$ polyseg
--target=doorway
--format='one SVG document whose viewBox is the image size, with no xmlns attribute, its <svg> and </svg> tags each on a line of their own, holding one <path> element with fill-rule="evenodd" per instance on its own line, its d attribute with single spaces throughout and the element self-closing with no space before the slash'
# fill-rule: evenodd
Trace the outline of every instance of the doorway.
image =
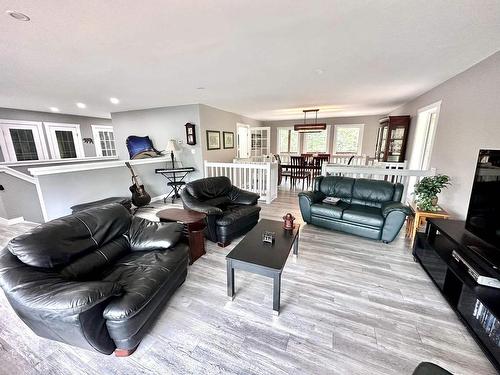
<svg viewBox="0 0 500 375">
<path fill-rule="evenodd" d="M 410 169 L 426 170 L 430 168 L 430 163 L 434 141 L 441 103 L 441 101 L 425 107 L 418 110 L 416 127 L 412 150 L 410 158 Z"/>
<path fill-rule="evenodd" d="M 237 158 L 248 158 L 249 156 L 249 135 L 250 129 L 249 131 L 250 126 L 245 124 L 237 123 Z"/>
<path fill-rule="evenodd" d="M 409 169 L 416 170 L 428 170 L 431 166 L 430 164 L 440 109 L 441 101 L 439 101 L 428 106 L 421 108 L 417 111 L 417 120 L 416 124 L 412 150 L 410 156 Z M 412 177 L 409 179 L 408 192 L 408 197 L 414 190 L 414 186 L 417 181 L 417 177 Z"/>
</svg>

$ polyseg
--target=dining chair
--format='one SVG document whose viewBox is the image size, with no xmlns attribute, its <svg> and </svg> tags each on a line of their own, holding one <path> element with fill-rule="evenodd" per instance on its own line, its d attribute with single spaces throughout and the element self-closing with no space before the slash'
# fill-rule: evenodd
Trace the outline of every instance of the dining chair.
<svg viewBox="0 0 500 375">
<path fill-rule="evenodd" d="M 308 186 L 311 177 L 311 173 L 306 164 L 306 159 L 302 156 L 291 156 L 290 161 L 291 159 L 291 188 L 296 186 L 296 183 L 298 180 L 302 180 L 302 191 L 304 189 L 305 180 Z"/>
</svg>

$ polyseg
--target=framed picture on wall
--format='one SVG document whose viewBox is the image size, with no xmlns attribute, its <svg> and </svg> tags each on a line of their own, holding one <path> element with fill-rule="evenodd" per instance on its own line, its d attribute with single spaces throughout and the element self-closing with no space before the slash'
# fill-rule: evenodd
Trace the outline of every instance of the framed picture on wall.
<svg viewBox="0 0 500 375">
<path fill-rule="evenodd" d="M 214 150 L 219 149 L 221 148 L 220 135 L 220 131 L 207 130 L 206 132 L 207 142 L 207 150 Z"/>
<path fill-rule="evenodd" d="M 187 141 L 186 141 L 188 145 L 195 145 L 196 143 L 195 125 L 191 123 L 187 123 L 185 124 L 186 130 L 186 137 Z"/>
<path fill-rule="evenodd" d="M 230 149 L 234 148 L 234 132 L 229 132 L 223 131 L 223 148 L 226 149 Z"/>
</svg>

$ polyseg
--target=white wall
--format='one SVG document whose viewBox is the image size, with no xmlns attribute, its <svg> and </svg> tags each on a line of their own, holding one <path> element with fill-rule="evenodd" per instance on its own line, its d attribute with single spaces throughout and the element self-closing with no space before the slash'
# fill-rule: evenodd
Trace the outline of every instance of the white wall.
<svg viewBox="0 0 500 375">
<path fill-rule="evenodd" d="M 23 110 L 4 108 L 0 108 L 0 119 L 19 120 L 44 122 L 54 122 L 76 124 L 80 124 L 80 129 L 82 138 L 93 138 L 91 125 L 111 125 L 111 119 L 80 116 L 43 112 Z M 91 157 L 96 156 L 95 144 L 83 144 L 85 157 Z M 0 162 L 4 160 L 0 150 Z M 45 139 L 47 139 L 47 135 L 45 133 Z"/>
<path fill-rule="evenodd" d="M 482 148 L 493 148 L 500 149 L 500 51 L 491 56 L 412 101 L 394 110 L 391 115 L 409 114 L 413 117 L 410 130 L 408 156 L 413 147 L 418 109 L 442 100 L 431 161 L 431 166 L 437 168 L 438 173 L 450 175 L 453 186 L 441 193 L 440 202 L 455 218 L 464 219 L 467 212 L 478 152 Z"/>
<path fill-rule="evenodd" d="M 377 115 L 375 116 L 365 116 L 343 117 L 324 118 L 318 119 L 318 122 L 325 123 L 328 125 L 351 124 L 365 124 L 362 148 L 362 153 L 367 155 L 373 157 L 375 153 L 375 148 L 378 126 L 379 128 L 379 119 L 383 117 L 383 115 Z M 295 124 L 303 123 L 303 119 L 299 119 L 295 120 L 271 121 L 265 121 L 264 126 L 271 126 L 271 152 L 276 154 L 277 144 L 277 129 L 280 127 L 291 127 Z M 332 127 L 330 134 L 330 146 L 333 147 L 333 140 L 334 132 Z M 308 123 L 310 123 L 310 119 L 308 119 Z"/>
<path fill-rule="evenodd" d="M 125 160 L 130 159 L 126 145 L 126 140 L 129 135 L 144 136 L 149 136 L 158 150 L 164 150 L 169 139 L 182 140 L 182 144 L 179 145 L 180 149 L 177 153 L 176 160 L 180 160 L 183 166 L 193 166 L 197 171 L 189 175 L 187 181 L 202 177 L 203 169 L 202 138 L 204 135 L 200 128 L 200 123 L 199 106 L 197 105 L 188 105 L 119 112 L 111 114 L 113 123 L 118 152 L 120 159 Z M 191 146 L 186 144 L 186 134 L 184 125 L 189 122 L 195 124 L 196 136 L 197 145 Z M 162 175 L 157 178 L 163 179 Z M 159 180 L 162 184 L 164 180 Z"/>
<path fill-rule="evenodd" d="M 204 160 L 210 161 L 227 162 L 231 162 L 237 156 L 236 147 L 236 124 L 241 123 L 255 127 L 261 126 L 261 122 L 244 116 L 229 112 L 205 105 L 200 104 L 200 122 L 203 134 L 202 133 L 203 156 Z M 221 150 L 207 150 L 206 134 L 206 130 L 220 131 L 221 141 Z M 223 131 L 234 133 L 234 149 L 223 149 Z"/>
</svg>

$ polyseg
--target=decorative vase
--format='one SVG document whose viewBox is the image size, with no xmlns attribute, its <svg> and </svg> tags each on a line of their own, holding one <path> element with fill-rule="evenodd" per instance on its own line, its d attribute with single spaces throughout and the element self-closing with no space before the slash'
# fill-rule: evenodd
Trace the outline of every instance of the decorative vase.
<svg viewBox="0 0 500 375">
<path fill-rule="evenodd" d="M 293 222 L 295 219 L 291 213 L 287 213 L 284 217 L 283 215 L 284 224 L 283 222 L 283 228 L 287 230 L 290 230 L 294 228 L 294 224 Z"/>
</svg>

